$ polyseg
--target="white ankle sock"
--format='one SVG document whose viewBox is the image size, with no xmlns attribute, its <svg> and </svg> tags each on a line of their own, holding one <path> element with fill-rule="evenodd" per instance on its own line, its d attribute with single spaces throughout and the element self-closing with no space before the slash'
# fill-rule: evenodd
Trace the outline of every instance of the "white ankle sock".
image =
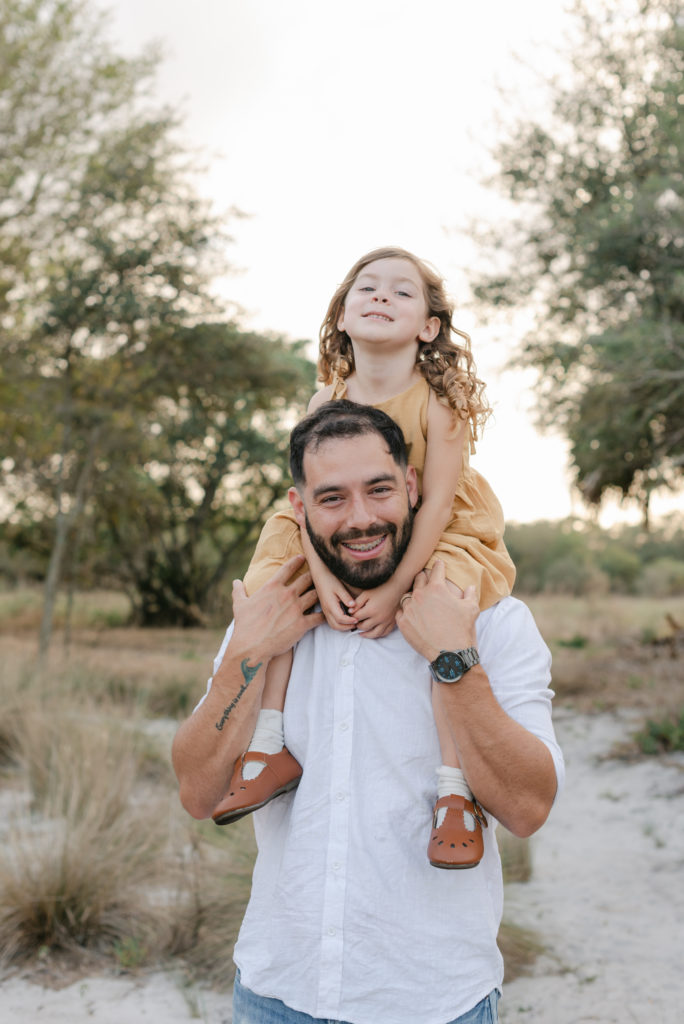
<svg viewBox="0 0 684 1024">
<path fill-rule="evenodd" d="M 437 782 L 438 798 L 453 794 L 462 796 L 466 799 L 471 800 L 473 799 L 472 793 L 467 783 L 464 775 L 461 769 L 445 765 L 441 765 L 437 770 Z"/>
<path fill-rule="evenodd" d="M 284 745 L 283 712 L 275 709 L 261 709 L 259 713 L 256 726 L 248 750 L 269 754 L 278 754 Z M 250 780 L 256 778 L 266 765 L 255 761 L 246 763 L 243 768 L 243 779 Z"/>
<path fill-rule="evenodd" d="M 437 788 L 438 798 L 450 795 L 459 795 L 472 802 L 473 795 L 461 770 L 447 765 L 441 765 L 437 770 Z M 446 815 L 446 808 L 440 808 L 438 811 L 436 825 L 441 825 Z"/>
</svg>

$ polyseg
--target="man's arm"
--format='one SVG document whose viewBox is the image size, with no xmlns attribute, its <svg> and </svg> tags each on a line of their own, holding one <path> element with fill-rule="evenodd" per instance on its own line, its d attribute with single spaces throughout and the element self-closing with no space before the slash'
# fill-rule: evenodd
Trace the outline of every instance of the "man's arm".
<svg viewBox="0 0 684 1024">
<path fill-rule="evenodd" d="M 433 683 L 440 688 L 441 703 L 457 749 L 461 766 L 470 787 L 479 802 L 515 835 L 526 836 L 536 831 L 546 820 L 556 792 L 557 780 L 552 756 L 544 743 L 509 716 L 498 703 L 482 665 L 475 665 L 455 684 Z M 457 650 L 477 645 L 476 622 L 479 611 L 473 587 L 469 587 L 462 598 L 446 585 L 444 563 L 437 562 L 429 577 L 424 571 L 416 579 L 412 595 L 397 616 L 398 627 L 411 646 L 431 662 L 441 650 Z"/>
<path fill-rule="evenodd" d="M 208 818 L 224 793 L 236 760 L 247 747 L 253 731 L 262 696 L 266 666 L 271 658 L 292 648 L 306 632 L 325 621 L 321 613 L 304 614 L 317 602 L 316 592 L 312 590 L 310 573 L 305 573 L 288 586 L 289 577 L 303 564 L 303 556 L 297 556 L 284 564 L 274 577 L 251 597 L 247 597 L 241 581 L 234 581 L 233 588 L 234 630 L 205 700 L 180 727 L 173 742 L 172 755 L 174 768 L 180 784 L 180 799 L 186 810 L 196 818 Z"/>
</svg>

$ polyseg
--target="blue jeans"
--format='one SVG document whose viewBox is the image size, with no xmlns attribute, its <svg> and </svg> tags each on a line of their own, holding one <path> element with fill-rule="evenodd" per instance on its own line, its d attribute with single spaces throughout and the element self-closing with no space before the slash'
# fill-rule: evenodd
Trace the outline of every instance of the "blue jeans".
<svg viewBox="0 0 684 1024">
<path fill-rule="evenodd" d="M 314 1018 L 305 1013 L 295 1011 L 279 1000 L 257 995 L 240 983 L 240 974 L 238 970 L 235 978 L 233 1000 L 233 1024 L 348 1024 L 348 1022 Z M 469 1011 L 454 1020 L 449 1024 L 497 1024 L 498 1020 L 497 1006 L 499 995 L 498 990 L 494 990 Z"/>
</svg>

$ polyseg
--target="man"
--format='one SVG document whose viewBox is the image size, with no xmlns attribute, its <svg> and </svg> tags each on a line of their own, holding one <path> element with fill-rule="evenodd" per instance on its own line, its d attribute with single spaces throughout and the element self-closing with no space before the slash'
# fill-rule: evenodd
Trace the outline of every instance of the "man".
<svg viewBox="0 0 684 1024">
<path fill-rule="evenodd" d="M 529 835 L 544 823 L 562 778 L 563 764 L 550 721 L 549 654 L 526 607 L 511 597 L 480 614 L 472 592 L 459 599 L 445 582 L 443 565 L 420 575 L 397 617 L 398 629 L 382 640 L 330 629 L 316 612 L 308 574 L 287 583 L 302 561 L 294 558 L 263 588 L 248 599 L 240 582 L 234 583 L 234 626 L 224 641 L 206 697 L 176 735 L 174 758 L 183 805 L 194 817 L 208 817 L 222 795 L 236 759 L 247 746 L 259 706 L 267 660 L 297 643 L 285 710 L 286 743 L 305 770 L 298 789 L 273 801 L 254 816 L 259 852 L 251 897 L 236 948 L 235 1024 L 311 1024 L 311 1020 L 366 1024 L 469 1024 L 495 1020 L 503 966 L 495 941 L 502 910 L 502 880 L 493 827 L 487 830 L 484 855 L 478 867 L 465 871 L 436 871 L 425 858 L 424 833 L 429 822 L 439 748 L 431 707 L 431 671 L 441 652 L 477 651 L 480 659 L 447 656 L 453 670 L 435 678 L 463 675 L 456 681 L 437 681 L 464 772 L 480 805 L 517 835 Z M 352 588 L 376 586 L 398 563 L 418 498 L 415 473 L 407 463 L 401 430 L 383 413 L 369 407 L 338 401 L 322 407 L 294 428 L 291 440 L 292 506 L 320 555 Z"/>
</svg>

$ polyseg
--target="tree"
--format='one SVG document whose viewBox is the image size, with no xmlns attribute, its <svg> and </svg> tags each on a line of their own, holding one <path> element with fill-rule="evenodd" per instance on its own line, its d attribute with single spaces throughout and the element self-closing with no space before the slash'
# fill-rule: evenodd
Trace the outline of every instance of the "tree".
<svg viewBox="0 0 684 1024">
<path fill-rule="evenodd" d="M 130 596 L 138 623 L 145 625 L 195 625 L 202 622 L 229 568 L 240 574 L 267 514 L 289 485 L 287 433 L 283 426 L 314 387 L 314 367 L 301 351 L 305 343 L 289 344 L 278 338 L 253 335 L 221 322 L 189 328 L 180 339 L 187 382 L 128 427 L 135 435 L 124 448 L 141 451 L 134 464 L 113 450 L 100 466 L 97 517 L 109 551 L 108 574 L 124 585 Z"/>
<path fill-rule="evenodd" d="M 540 422 L 561 429 L 569 439 L 576 481 L 587 502 L 598 503 L 610 488 L 640 503 L 647 522 L 649 497 L 656 487 L 679 485 L 684 469 L 684 200 L 682 161 L 682 89 L 684 29 L 676 0 L 605 0 L 600 7 L 586 0 L 576 0 L 574 11 L 577 36 L 566 68 L 548 83 L 549 116 L 519 123 L 494 153 L 498 169 L 493 181 L 520 211 L 513 221 L 483 234 L 482 241 L 497 270 L 476 275 L 473 285 L 477 300 L 488 308 L 529 306 L 536 311 L 534 327 L 524 341 L 523 360 L 539 371 Z M 501 267 L 500 253 L 509 257 Z"/>
<path fill-rule="evenodd" d="M 230 377 L 246 364 L 234 357 L 240 333 L 211 295 L 211 279 L 224 265 L 219 253 L 226 239 L 224 226 L 195 192 L 190 161 L 176 137 L 177 121 L 167 110 L 148 109 L 145 97 L 157 62 L 155 53 L 131 61 L 115 55 L 106 41 L 101 18 L 81 0 L 0 0 L 0 85 L 0 182 L 6 189 L 0 204 L 0 311 L 5 329 L 0 387 L 0 424 L 9 441 L 4 454 L 15 498 L 14 517 L 46 518 L 54 525 L 41 636 L 43 651 L 50 639 L 54 598 L 67 561 L 81 545 L 77 529 L 88 520 L 96 533 L 106 519 L 110 534 L 115 522 L 121 538 L 136 533 L 121 515 L 142 516 L 164 497 L 184 521 L 186 565 L 210 523 L 195 507 L 213 508 L 223 486 L 219 470 L 235 477 L 238 457 L 227 459 L 229 434 L 218 430 L 221 415 L 234 425 L 238 421 L 228 403 L 245 404 L 239 428 L 252 439 L 239 452 L 260 458 L 263 480 L 273 476 L 272 495 L 279 494 L 282 436 L 275 423 L 312 375 L 301 356 L 273 338 L 241 337 L 259 353 L 252 360 L 264 364 L 245 378 L 245 397 Z M 202 444 L 217 446 L 214 477 L 204 478 L 199 470 Z M 156 621 L 164 617 L 160 605 L 139 597 L 140 619 L 154 604 Z M 178 620 L 187 621 L 187 592 L 177 595 Z M 129 550 L 129 583 L 144 585 Z M 267 397 L 265 378 L 274 386 L 277 369 L 283 371 L 284 383 Z M 121 488 L 112 516 L 111 483 L 115 479 Z M 144 555 L 159 575 L 159 558 L 148 550 Z M 264 502 L 252 503 L 257 523 Z M 254 440 L 260 420 L 265 429 L 258 443 Z M 166 465 L 166 479 L 153 468 Z"/>
</svg>

